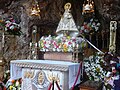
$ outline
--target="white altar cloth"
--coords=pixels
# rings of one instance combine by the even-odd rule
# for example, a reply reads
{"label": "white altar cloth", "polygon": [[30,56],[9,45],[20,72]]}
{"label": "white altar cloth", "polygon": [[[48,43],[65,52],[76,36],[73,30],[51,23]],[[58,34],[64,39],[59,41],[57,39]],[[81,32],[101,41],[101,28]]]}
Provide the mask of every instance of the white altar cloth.
{"label": "white altar cloth", "polygon": [[[38,71],[43,70],[45,74],[49,74],[47,73],[53,71],[53,75],[54,74],[58,73],[56,74],[60,76],[59,77],[61,81],[58,83],[62,85],[59,86],[63,86],[63,82],[64,83],[66,82],[68,86],[69,90],[72,87],[75,81],[78,71],[80,63],[76,63],[68,62],[60,61],[44,60],[15,60],[11,61],[11,66],[10,73],[11,79],[16,79],[21,78],[25,79],[23,74],[24,74],[25,71],[29,71],[34,70],[35,72],[35,76],[37,72],[38,74]],[[76,84],[80,83],[80,75],[79,78]],[[65,89],[61,87],[61,90],[65,90]],[[45,90],[43,89],[36,89],[39,90]],[[62,79],[67,79],[65,80],[61,80]],[[65,74],[62,73],[65,72]]]}

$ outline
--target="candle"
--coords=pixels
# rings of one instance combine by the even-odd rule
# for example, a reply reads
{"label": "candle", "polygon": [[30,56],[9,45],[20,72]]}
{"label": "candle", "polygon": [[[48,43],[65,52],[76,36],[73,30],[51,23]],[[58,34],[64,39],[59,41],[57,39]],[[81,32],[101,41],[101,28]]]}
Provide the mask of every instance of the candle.
{"label": "candle", "polygon": [[30,42],[30,47],[32,47],[32,42]]}
{"label": "candle", "polygon": [[75,43],[73,43],[73,47],[75,47]]}
{"label": "candle", "polygon": [[4,32],[3,31],[2,38],[2,47],[4,47],[4,44],[5,40],[4,42],[5,38]]}
{"label": "candle", "polygon": [[79,45],[78,43],[76,47],[77,47],[78,49]]}
{"label": "candle", "polygon": [[37,48],[37,43],[35,45]]}

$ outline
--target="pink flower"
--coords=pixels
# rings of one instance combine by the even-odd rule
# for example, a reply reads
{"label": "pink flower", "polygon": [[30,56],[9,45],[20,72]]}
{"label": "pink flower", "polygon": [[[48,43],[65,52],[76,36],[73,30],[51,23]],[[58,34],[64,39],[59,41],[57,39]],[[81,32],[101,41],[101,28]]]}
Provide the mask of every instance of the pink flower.
{"label": "pink flower", "polygon": [[74,38],[71,40],[74,42],[76,42],[76,39]]}
{"label": "pink flower", "polygon": [[82,30],[80,30],[81,35],[84,31]]}
{"label": "pink flower", "polygon": [[48,48],[45,46],[44,44],[44,48]]}
{"label": "pink flower", "polygon": [[69,45],[73,43],[72,42],[68,42]]}
{"label": "pink flower", "polygon": [[43,43],[46,44],[46,41]]}
{"label": "pink flower", "polygon": [[4,26],[9,27],[11,26],[9,25],[13,24],[9,21],[6,21],[6,25]]}
{"label": "pink flower", "polygon": [[54,40],[53,44],[56,49],[58,46],[56,42]]}

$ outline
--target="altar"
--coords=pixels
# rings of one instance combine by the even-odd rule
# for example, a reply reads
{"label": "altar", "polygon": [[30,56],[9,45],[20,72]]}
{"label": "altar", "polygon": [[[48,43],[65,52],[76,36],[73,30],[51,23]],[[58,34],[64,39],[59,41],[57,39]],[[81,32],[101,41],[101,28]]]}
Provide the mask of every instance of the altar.
{"label": "altar", "polygon": [[[76,80],[76,78],[78,74],[80,63],[67,62],[63,61],[44,60],[13,60],[15,61],[11,61],[11,67],[10,71],[11,75],[11,79],[15,79],[22,78],[22,84],[21,86],[22,90],[48,90],[48,88],[52,82],[53,80],[57,81],[58,84],[61,90],[70,90],[70,89],[74,84],[74,83]],[[76,83],[75,83],[76,85],[80,83],[80,74]],[[55,83],[54,84],[54,90],[57,90],[57,87]]]}

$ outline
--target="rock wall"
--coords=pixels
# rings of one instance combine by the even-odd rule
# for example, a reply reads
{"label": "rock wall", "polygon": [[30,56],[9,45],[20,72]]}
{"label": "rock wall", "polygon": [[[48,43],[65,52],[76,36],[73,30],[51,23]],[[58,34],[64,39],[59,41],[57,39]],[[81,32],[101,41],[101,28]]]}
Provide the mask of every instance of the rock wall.
{"label": "rock wall", "polygon": [[[22,0],[20,1],[12,1],[10,5],[6,7],[4,8],[6,9],[1,9],[1,11],[0,15],[4,16],[4,18],[6,18],[10,16],[11,16],[15,19],[16,23],[20,24],[21,28],[22,34],[21,36],[7,35],[5,35],[5,41],[4,48],[1,48],[1,50],[4,50],[3,55],[5,63],[2,64],[8,67],[6,68],[9,68],[9,66],[8,66],[11,60],[22,59],[27,59],[29,52],[29,43],[31,39],[30,32],[29,34],[30,27],[29,29],[30,25],[29,26],[30,19],[28,13],[26,12],[28,7],[29,7],[30,3],[30,2],[28,3],[29,0],[27,1],[28,0],[22,1]],[[1,40],[0,40],[2,43],[2,37],[1,35]]]}

